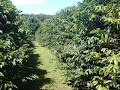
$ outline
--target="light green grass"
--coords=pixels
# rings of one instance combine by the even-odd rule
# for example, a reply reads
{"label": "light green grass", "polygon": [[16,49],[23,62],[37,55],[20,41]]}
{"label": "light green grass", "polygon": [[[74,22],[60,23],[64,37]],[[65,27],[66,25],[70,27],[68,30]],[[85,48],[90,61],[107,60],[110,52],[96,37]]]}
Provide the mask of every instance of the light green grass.
{"label": "light green grass", "polygon": [[39,65],[38,63],[37,68],[44,70],[48,71],[47,72],[47,74],[45,74],[45,78],[50,78],[52,81],[52,83],[44,85],[41,89],[48,90],[73,90],[71,87],[65,84],[62,83],[65,83],[65,76],[63,75],[63,71],[58,68],[59,64],[60,65],[58,61],[56,56],[47,48],[45,47],[41,47],[37,42],[33,42],[35,46],[34,50],[34,54],[38,54],[40,56],[38,61],[42,63],[40,64]]}

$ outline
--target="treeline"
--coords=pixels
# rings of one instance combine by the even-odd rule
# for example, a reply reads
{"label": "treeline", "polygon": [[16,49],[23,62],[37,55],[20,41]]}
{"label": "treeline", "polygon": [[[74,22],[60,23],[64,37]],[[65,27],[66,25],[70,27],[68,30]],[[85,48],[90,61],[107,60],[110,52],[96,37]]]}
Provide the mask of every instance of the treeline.
{"label": "treeline", "polygon": [[85,0],[81,3],[79,2],[77,6],[69,7],[64,9],[60,11],[57,15],[50,18],[41,23],[36,33],[36,40],[41,44],[55,50],[59,58],[60,62],[64,63],[64,64],[63,68],[66,69],[66,74],[68,77],[68,83],[80,89],[81,90],[120,90],[120,0]]}
{"label": "treeline", "polygon": [[45,21],[44,20],[49,18],[53,16],[50,15],[38,14],[39,15],[31,14],[22,14],[22,19],[23,23],[21,28],[24,30],[26,30],[28,38],[32,40],[36,39],[35,38],[34,36],[36,31],[37,31],[40,26],[41,22]]}

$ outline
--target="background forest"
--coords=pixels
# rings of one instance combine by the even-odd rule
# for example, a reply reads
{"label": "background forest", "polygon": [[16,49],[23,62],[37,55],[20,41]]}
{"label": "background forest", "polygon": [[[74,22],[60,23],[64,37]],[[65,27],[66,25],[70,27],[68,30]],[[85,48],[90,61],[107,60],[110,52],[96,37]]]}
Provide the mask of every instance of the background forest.
{"label": "background forest", "polygon": [[26,83],[42,78],[35,72],[36,68],[28,64],[33,60],[31,56],[33,56],[33,51],[32,53],[33,48],[32,41],[36,41],[44,47],[49,47],[57,56],[61,65],[61,69],[64,69],[66,71],[64,75],[67,77],[66,80],[67,84],[72,86],[78,88],[78,90],[120,90],[120,0],[84,0],[82,3],[78,2],[78,6],[72,6],[61,10],[60,12],[53,16],[51,15],[42,15],[44,14],[36,15],[27,15],[21,14],[11,2],[10,0],[0,0],[0,90],[25,90],[28,84]]}

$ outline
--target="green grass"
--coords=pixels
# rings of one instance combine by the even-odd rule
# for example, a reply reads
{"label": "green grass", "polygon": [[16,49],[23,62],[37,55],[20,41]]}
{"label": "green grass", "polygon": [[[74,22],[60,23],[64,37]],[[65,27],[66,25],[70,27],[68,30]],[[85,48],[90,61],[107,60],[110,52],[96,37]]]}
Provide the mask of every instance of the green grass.
{"label": "green grass", "polygon": [[34,54],[35,54],[39,55],[37,63],[38,62],[37,66],[35,66],[39,69],[45,70],[47,73],[45,74],[45,78],[47,78],[51,80],[51,82],[49,83],[44,84],[41,88],[40,86],[40,89],[55,90],[73,90],[71,87],[65,84],[62,83],[65,83],[65,76],[63,74],[63,70],[61,70],[57,67],[60,65],[58,61],[56,56],[47,48],[45,47],[41,47],[37,42],[33,42],[35,47],[34,50]]}

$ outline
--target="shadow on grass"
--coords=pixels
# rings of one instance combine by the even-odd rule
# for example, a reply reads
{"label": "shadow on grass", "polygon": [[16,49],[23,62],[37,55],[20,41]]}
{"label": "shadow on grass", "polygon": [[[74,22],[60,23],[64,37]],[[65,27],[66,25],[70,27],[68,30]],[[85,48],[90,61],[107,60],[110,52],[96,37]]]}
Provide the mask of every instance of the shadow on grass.
{"label": "shadow on grass", "polygon": [[45,78],[45,74],[47,74],[47,71],[46,70],[42,70],[38,68],[37,67],[38,63],[40,66],[41,62],[40,64],[39,59],[40,56],[37,54],[31,54],[30,58],[25,64],[24,72],[25,70],[26,72],[25,71],[24,76],[29,76],[27,75],[31,76],[27,78],[28,79],[24,81],[23,79],[24,84],[23,82],[22,86],[19,86],[23,88],[20,88],[20,90],[40,90],[40,86],[41,87],[46,84],[52,83],[52,80],[49,78]]}

